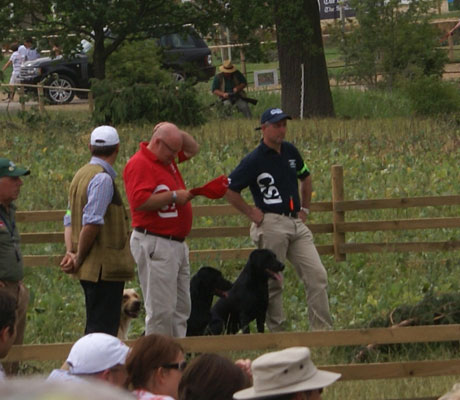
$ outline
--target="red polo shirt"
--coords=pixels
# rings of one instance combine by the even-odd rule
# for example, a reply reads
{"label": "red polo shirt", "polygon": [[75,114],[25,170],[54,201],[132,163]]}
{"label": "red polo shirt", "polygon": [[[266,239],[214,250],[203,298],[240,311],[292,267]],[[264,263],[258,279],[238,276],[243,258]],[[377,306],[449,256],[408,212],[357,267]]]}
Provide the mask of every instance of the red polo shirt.
{"label": "red polo shirt", "polygon": [[[144,228],[154,233],[165,235],[171,235],[179,237],[185,237],[189,234],[192,224],[192,210],[191,203],[187,202],[184,206],[168,205],[159,210],[153,211],[139,211],[135,209],[145,203],[152,193],[158,193],[175,190],[186,189],[184,182],[175,162],[173,162],[169,165],[162,164],[152,152],[147,148],[148,142],[144,142],[140,144],[140,150],[130,159],[126,165],[123,173],[123,177],[131,213],[132,219],[132,226]],[[179,155],[179,162],[185,161],[186,158],[182,151]]]}

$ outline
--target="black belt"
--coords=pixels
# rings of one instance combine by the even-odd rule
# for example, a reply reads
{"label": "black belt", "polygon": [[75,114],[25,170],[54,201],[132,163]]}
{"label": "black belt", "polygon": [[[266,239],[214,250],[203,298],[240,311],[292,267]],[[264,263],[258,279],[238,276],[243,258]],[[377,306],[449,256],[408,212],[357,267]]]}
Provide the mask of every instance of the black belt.
{"label": "black belt", "polygon": [[166,235],[154,233],[144,228],[139,227],[135,227],[134,230],[141,233],[148,235],[164,238],[169,240],[173,240],[179,242],[184,242],[185,240],[185,238],[173,236],[174,235]]}
{"label": "black belt", "polygon": [[281,215],[289,217],[296,218],[298,217],[298,212],[293,211],[291,212],[284,212],[278,213]]}

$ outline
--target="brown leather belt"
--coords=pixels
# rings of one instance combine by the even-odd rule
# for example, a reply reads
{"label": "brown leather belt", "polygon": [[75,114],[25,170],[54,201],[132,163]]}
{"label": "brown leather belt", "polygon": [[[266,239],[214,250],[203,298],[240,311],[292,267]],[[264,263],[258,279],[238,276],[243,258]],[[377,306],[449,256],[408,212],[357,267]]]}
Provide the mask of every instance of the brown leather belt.
{"label": "brown leather belt", "polygon": [[154,233],[144,228],[139,227],[135,227],[134,230],[141,233],[148,235],[159,237],[166,239],[175,241],[180,242],[184,242],[185,240],[185,238],[173,236],[174,235],[166,235]]}

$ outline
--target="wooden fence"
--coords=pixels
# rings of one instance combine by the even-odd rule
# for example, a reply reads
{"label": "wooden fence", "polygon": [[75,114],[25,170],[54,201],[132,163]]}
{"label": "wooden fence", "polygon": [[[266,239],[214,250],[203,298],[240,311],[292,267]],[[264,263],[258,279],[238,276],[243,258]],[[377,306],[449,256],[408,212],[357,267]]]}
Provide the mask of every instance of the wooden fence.
{"label": "wooden fence", "polygon": [[[316,246],[321,255],[334,255],[336,261],[345,261],[347,254],[358,253],[454,251],[460,250],[460,240],[429,242],[393,242],[353,243],[346,239],[348,233],[387,231],[460,228],[460,217],[452,217],[354,221],[346,222],[347,213],[361,210],[400,209],[451,206],[460,206],[460,195],[436,196],[408,198],[364,200],[345,200],[343,168],[335,164],[331,170],[332,198],[330,202],[313,202],[310,209],[314,213],[327,213],[331,215],[330,222],[307,224],[315,236],[328,234],[332,242]],[[186,351],[194,352],[215,351],[270,350],[299,345],[312,347],[399,343],[460,341],[460,325],[408,327],[315,332],[240,335],[181,339]],[[342,373],[344,380],[386,379],[416,377],[460,375],[460,360],[414,361],[391,363],[336,365],[323,366],[322,368]],[[191,250],[190,261],[233,260],[246,259],[253,247],[227,248],[228,238],[248,238],[250,224],[243,218],[245,222],[236,226],[210,226],[193,228],[189,237],[191,242],[207,238],[224,238],[225,248]],[[8,360],[64,360],[72,343],[55,344],[15,346],[8,356]],[[210,205],[193,207],[194,216],[216,221],[221,221],[239,214],[234,208],[228,205]],[[61,222],[65,210],[51,211],[29,211],[16,213],[19,225],[26,223],[29,230],[33,223],[56,221]],[[63,243],[63,231],[55,232],[29,232],[21,234],[22,244]],[[32,255],[25,254],[24,259],[26,267],[47,266],[57,266],[63,254]]]}
{"label": "wooden fence", "polygon": [[35,85],[18,83],[14,84],[5,84],[1,83],[0,86],[3,87],[17,87],[19,88],[18,92],[20,97],[21,110],[25,112],[25,101],[21,101],[21,98],[24,98],[25,94],[25,88],[37,88],[37,94],[38,108],[40,113],[44,113],[45,109],[46,98],[44,90],[47,89],[58,90],[62,90],[66,91],[71,90],[75,92],[82,92],[88,94],[88,107],[91,114],[94,110],[94,100],[92,91],[90,89],[86,89],[69,87],[54,86],[50,86],[39,84]]}
{"label": "wooden fence", "polygon": [[[345,261],[347,254],[360,253],[450,251],[460,249],[460,240],[432,242],[388,242],[354,243],[347,241],[346,233],[389,231],[460,228],[460,217],[401,219],[346,222],[346,212],[365,210],[419,208],[446,206],[460,206],[460,195],[436,196],[408,198],[364,200],[345,200],[345,194],[342,166],[336,165],[331,168],[332,202],[313,202],[310,209],[314,213],[332,213],[331,222],[307,224],[315,236],[326,234],[332,235],[332,243],[317,245],[318,252],[322,255],[334,254],[336,261]],[[189,236],[192,241],[207,238],[222,238],[249,237],[249,223],[245,220],[244,225],[234,226],[210,226],[193,228]],[[247,258],[253,247],[243,247],[239,248],[220,248],[191,250],[190,261],[242,260]],[[62,221],[65,210],[54,211],[26,211],[17,213],[17,223],[26,223],[30,227],[32,223],[55,221]],[[193,206],[194,217],[207,217],[213,219],[238,215],[238,211],[229,205]],[[57,232],[30,232],[21,234],[22,244],[63,243],[63,231]],[[32,255],[24,254],[24,262],[26,267],[43,266],[56,266],[62,258],[62,254],[50,255]]]}

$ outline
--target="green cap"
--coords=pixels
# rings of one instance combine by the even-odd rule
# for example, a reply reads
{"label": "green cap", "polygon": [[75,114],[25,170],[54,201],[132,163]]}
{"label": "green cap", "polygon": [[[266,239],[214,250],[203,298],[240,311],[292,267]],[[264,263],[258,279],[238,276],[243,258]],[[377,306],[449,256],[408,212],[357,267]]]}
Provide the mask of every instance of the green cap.
{"label": "green cap", "polygon": [[30,170],[16,166],[13,162],[5,158],[0,158],[0,178],[5,176],[14,177],[22,176],[30,174]]}

